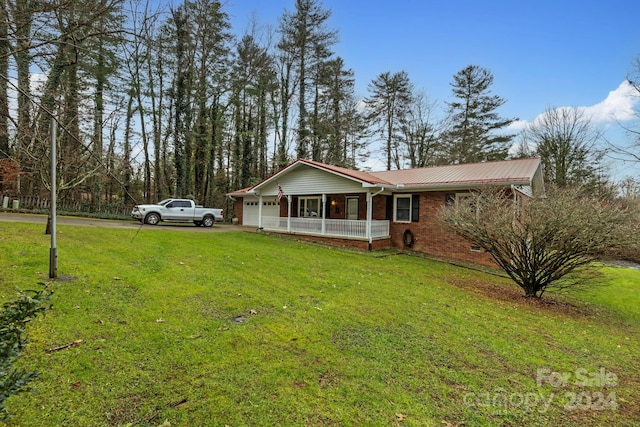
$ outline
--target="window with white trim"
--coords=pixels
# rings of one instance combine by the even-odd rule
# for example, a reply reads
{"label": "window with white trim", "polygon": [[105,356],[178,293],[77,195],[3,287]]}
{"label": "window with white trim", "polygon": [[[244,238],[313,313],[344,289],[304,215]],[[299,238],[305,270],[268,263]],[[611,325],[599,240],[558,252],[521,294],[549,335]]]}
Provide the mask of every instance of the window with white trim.
{"label": "window with white trim", "polygon": [[320,197],[298,197],[298,217],[312,217],[314,218],[321,217],[320,208]]}
{"label": "window with white trim", "polygon": [[394,195],[394,222],[411,222],[412,202],[412,194],[405,195],[404,193],[400,195]]}

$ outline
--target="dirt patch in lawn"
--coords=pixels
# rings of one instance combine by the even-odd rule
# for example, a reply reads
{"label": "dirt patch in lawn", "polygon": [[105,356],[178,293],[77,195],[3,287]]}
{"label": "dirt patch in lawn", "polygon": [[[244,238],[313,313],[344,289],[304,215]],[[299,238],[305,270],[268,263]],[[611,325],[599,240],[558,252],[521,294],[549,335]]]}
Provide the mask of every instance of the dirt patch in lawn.
{"label": "dirt patch in lawn", "polygon": [[448,282],[456,287],[470,291],[483,296],[483,297],[520,306],[534,307],[574,317],[597,316],[601,314],[596,307],[584,304],[579,305],[565,300],[560,295],[546,294],[541,298],[535,298],[525,297],[523,291],[516,285],[511,286],[486,282],[475,280],[465,280],[458,278],[448,280]]}

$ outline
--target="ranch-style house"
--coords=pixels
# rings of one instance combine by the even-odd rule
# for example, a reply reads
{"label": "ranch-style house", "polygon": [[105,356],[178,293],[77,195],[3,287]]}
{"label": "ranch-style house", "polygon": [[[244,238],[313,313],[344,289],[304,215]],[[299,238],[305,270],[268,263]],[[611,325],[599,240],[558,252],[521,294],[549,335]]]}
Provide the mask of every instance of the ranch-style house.
{"label": "ranch-style house", "polygon": [[254,186],[227,194],[235,201],[235,214],[239,224],[270,231],[300,235],[308,239],[371,250],[393,248],[417,251],[440,258],[492,265],[491,257],[479,248],[455,235],[436,220],[437,212],[473,191],[488,186],[505,188],[507,194],[515,200],[543,195],[544,189],[541,160],[537,158],[522,159],[378,172],[363,172],[303,159],[298,159]]}

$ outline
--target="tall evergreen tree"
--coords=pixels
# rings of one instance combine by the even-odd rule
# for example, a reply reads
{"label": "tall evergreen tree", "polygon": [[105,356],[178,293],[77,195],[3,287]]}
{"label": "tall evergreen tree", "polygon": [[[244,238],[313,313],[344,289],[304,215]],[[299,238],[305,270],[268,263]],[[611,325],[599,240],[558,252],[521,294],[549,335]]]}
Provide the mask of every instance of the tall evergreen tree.
{"label": "tall evergreen tree", "polygon": [[208,158],[212,153],[210,145],[212,141],[210,134],[212,128],[209,122],[211,103],[219,100],[222,92],[230,91],[229,75],[231,66],[229,62],[229,56],[231,36],[229,32],[230,25],[228,16],[222,7],[222,3],[218,0],[195,0],[186,3],[191,18],[194,22],[193,34],[194,50],[194,104],[196,108],[193,127],[190,133],[193,160],[192,171],[193,178],[190,182],[190,192],[201,202],[208,202],[207,175],[213,177],[213,171],[207,171]]}
{"label": "tall evergreen tree", "polygon": [[171,134],[172,119],[171,114],[171,103],[164,103],[167,98],[167,87],[171,80],[169,73],[171,58],[166,58],[165,53],[170,45],[165,29],[159,21],[159,14],[154,14],[152,19],[145,19],[142,31],[145,47],[144,67],[147,81],[148,107],[153,135],[153,151],[154,155],[153,172],[153,200],[161,200],[171,195],[169,180],[171,176],[170,158],[168,160],[167,136]]}
{"label": "tall evergreen tree", "polygon": [[266,47],[260,46],[254,28],[253,32],[244,35],[238,45],[232,80],[232,101],[235,112],[234,116],[235,124],[237,149],[233,168],[238,174],[232,185],[239,188],[248,186],[257,179],[261,179],[266,176],[267,146],[267,106],[268,98],[274,89],[274,70],[273,59],[267,51]]}
{"label": "tall evergreen tree", "polygon": [[334,165],[345,166],[347,157],[344,141],[348,136],[349,130],[347,121],[348,117],[347,111],[350,101],[354,96],[354,72],[350,69],[346,69],[342,58],[338,58],[325,62],[319,70],[320,74],[316,80],[316,89],[312,129],[313,135],[312,141],[313,159]]}
{"label": "tall evergreen tree", "polygon": [[290,122],[292,114],[292,104],[297,84],[294,75],[294,57],[292,52],[279,48],[275,57],[276,59],[275,64],[277,76],[277,87],[276,94],[272,101],[272,108],[273,120],[277,142],[274,148],[274,157],[275,169],[279,169],[285,166],[289,160],[288,154],[290,143],[289,138]]}
{"label": "tall evergreen tree", "polygon": [[[101,34],[101,37],[89,38],[85,45],[86,56],[82,58],[80,71],[84,79],[87,80],[88,90],[93,92],[93,105],[92,114],[93,127],[91,137],[90,149],[92,154],[92,163],[101,169],[106,165],[105,149],[104,145],[105,135],[114,130],[109,128],[115,124],[107,115],[108,105],[106,99],[110,98],[114,100],[121,96],[116,73],[120,63],[116,52],[122,47],[121,40],[123,25],[123,18],[120,6],[98,18],[93,26],[94,31]],[[88,188],[92,201],[93,209],[98,211],[103,200],[104,169],[91,178],[91,183]],[[104,199],[108,200],[105,193]]]}
{"label": "tall evergreen tree", "polygon": [[[224,96],[230,89],[229,75],[230,71],[229,57],[230,41],[228,15],[222,10],[222,3],[218,0],[189,0],[172,10],[172,15],[168,26],[173,36],[173,63],[174,67],[173,88],[171,94],[173,109],[173,134],[175,177],[175,194],[183,196],[192,195],[199,203],[211,203],[214,168],[225,169],[219,119],[223,118],[226,107]],[[226,190],[219,187],[218,192],[222,193]]]}
{"label": "tall evergreen tree", "polygon": [[294,68],[297,81],[298,109],[297,148],[297,156],[303,158],[308,157],[311,150],[311,133],[310,124],[311,118],[308,110],[309,96],[307,89],[309,85],[313,86],[313,70],[317,70],[321,63],[332,56],[332,47],[337,41],[337,33],[326,28],[326,23],[332,12],[328,9],[323,9],[319,0],[296,0],[294,13],[286,12],[281,19],[279,28],[281,39],[278,45],[279,50],[286,52],[285,57],[293,59]]}
{"label": "tall evergreen tree", "polygon": [[172,11],[172,21],[175,33],[175,55],[176,71],[173,86],[173,101],[175,109],[173,132],[175,179],[175,196],[183,197],[190,191],[187,187],[190,162],[190,152],[187,136],[191,119],[191,91],[193,58],[191,52],[192,46],[190,38],[189,20],[186,8],[182,5]]}
{"label": "tall evergreen tree", "polygon": [[451,127],[445,134],[443,140],[444,144],[440,162],[455,164],[506,159],[514,135],[504,133],[504,129],[516,119],[506,119],[499,116],[496,110],[507,101],[503,98],[491,94],[491,87],[494,78],[489,70],[475,65],[470,65],[457,73],[451,85],[455,101],[448,103]]}
{"label": "tall evergreen tree", "polygon": [[7,0],[0,0],[0,159],[6,158],[10,157],[9,130],[9,121],[10,117],[9,113],[8,88],[9,64],[9,59],[11,48],[8,37],[9,25],[9,12],[7,6]]}
{"label": "tall evergreen tree", "polygon": [[369,110],[368,119],[377,125],[379,131],[385,139],[385,152],[387,159],[386,164],[387,170],[391,170],[392,166],[399,169],[401,165],[399,149],[400,139],[399,133],[402,123],[406,120],[412,98],[413,86],[405,70],[397,73],[385,72],[380,74],[368,86],[370,96],[364,100]]}
{"label": "tall evergreen tree", "polygon": [[171,61],[166,59],[164,54],[166,47],[169,43],[162,30],[156,28],[155,22],[151,25],[145,25],[144,36],[147,54],[145,63],[150,101],[150,110],[153,130],[154,160],[154,199],[159,201],[170,196],[170,187],[169,183],[170,171],[167,149],[167,139],[166,135],[170,135],[171,119],[171,103],[169,103],[168,111],[165,111],[166,83],[171,81],[167,76],[167,68],[165,64]]}

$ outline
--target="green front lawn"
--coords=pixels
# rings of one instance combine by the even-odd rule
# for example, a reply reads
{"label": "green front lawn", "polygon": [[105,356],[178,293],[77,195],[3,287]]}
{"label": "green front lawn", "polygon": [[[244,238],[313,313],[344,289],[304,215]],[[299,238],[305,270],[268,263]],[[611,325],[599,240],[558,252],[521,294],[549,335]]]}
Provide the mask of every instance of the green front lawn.
{"label": "green front lawn", "polygon": [[[58,226],[59,280],[54,283],[53,310],[32,324],[23,366],[42,371],[34,392],[11,397],[6,405],[14,415],[10,426],[157,426],[168,420],[171,426],[320,426],[331,425],[474,426],[630,426],[640,424],[640,342],[640,271],[606,267],[611,285],[570,297],[550,295],[541,303],[520,298],[521,290],[498,276],[394,252],[354,252],[304,243],[293,239],[250,233],[190,233],[171,228],[134,231],[93,227]],[[0,223],[0,296],[3,302],[14,297],[16,288],[32,288],[48,275],[49,238],[40,225]],[[79,340],[79,345],[49,353],[45,351]]]}

